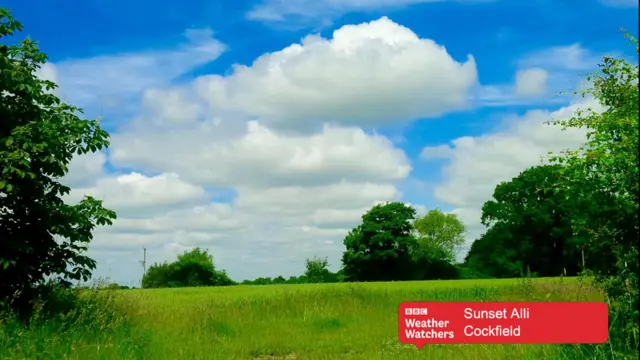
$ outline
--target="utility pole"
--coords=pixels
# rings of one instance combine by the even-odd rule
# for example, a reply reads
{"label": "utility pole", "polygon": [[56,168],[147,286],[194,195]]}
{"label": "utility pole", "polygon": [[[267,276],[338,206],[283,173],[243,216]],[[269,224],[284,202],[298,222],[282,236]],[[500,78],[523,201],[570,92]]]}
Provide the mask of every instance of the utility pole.
{"label": "utility pole", "polygon": [[[141,261],[140,262],[143,268],[143,278],[146,273],[146,248],[143,248],[143,260]],[[141,288],[142,286],[142,279],[141,281]]]}

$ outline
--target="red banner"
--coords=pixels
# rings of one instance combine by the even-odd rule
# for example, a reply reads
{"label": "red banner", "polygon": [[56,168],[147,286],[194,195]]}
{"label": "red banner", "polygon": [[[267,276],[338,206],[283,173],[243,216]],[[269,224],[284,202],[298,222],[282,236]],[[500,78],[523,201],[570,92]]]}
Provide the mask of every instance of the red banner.
{"label": "red banner", "polygon": [[608,338],[608,308],[605,303],[589,302],[405,302],[399,306],[399,323],[398,328],[400,342],[414,344],[420,348],[426,344],[592,344],[605,343]]}

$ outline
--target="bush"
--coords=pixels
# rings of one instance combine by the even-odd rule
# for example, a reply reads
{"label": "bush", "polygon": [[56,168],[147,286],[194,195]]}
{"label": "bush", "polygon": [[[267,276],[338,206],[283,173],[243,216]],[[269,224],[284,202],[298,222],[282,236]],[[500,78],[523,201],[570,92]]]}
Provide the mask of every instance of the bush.
{"label": "bush", "polygon": [[215,268],[212,257],[207,251],[197,248],[193,250],[185,252],[179,256],[177,261],[170,263],[155,264],[150,267],[144,276],[142,282],[142,288],[183,287],[216,286],[223,286],[234,285],[235,283],[227,274],[224,270],[218,272]]}

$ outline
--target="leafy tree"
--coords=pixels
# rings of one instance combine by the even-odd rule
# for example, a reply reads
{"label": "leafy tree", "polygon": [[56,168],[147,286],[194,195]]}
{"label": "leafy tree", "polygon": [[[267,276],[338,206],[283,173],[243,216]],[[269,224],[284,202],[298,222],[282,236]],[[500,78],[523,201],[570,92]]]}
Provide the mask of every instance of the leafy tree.
{"label": "leafy tree", "polygon": [[465,227],[455,214],[445,214],[441,210],[430,210],[424,217],[418,219],[414,222],[417,244],[415,252],[415,256],[422,258],[442,260],[451,263],[455,262],[456,251],[458,247],[464,244],[466,231]]}
{"label": "leafy tree", "polygon": [[[574,203],[568,194],[560,189],[554,189],[554,184],[562,180],[562,165],[543,165],[529,168],[510,181],[499,184],[495,189],[492,200],[486,202],[482,209],[482,221],[484,225],[498,227],[478,241],[490,242],[485,250],[490,252],[490,257],[494,260],[492,274],[500,277],[513,275],[513,267],[503,262],[520,265],[520,274],[534,273],[540,276],[557,276],[563,274],[574,276],[585,267],[584,249],[574,240],[570,217]],[[499,268],[507,272],[500,273]]]}
{"label": "leafy tree", "polygon": [[521,259],[518,246],[523,245],[515,240],[508,228],[499,224],[492,226],[478,239],[473,242],[469,251],[464,260],[464,264],[467,271],[473,273],[473,278],[513,278],[521,275],[525,267]]}
{"label": "leafy tree", "polygon": [[172,264],[164,262],[166,263],[156,263],[150,266],[147,270],[143,277],[141,286],[144,288],[153,288],[172,287],[176,287],[181,286],[181,283],[177,283],[173,281],[175,277],[172,272],[175,268],[170,265]]}
{"label": "leafy tree", "polygon": [[[563,165],[563,178],[555,186],[556,191],[564,191],[577,204],[571,214],[571,226],[575,237],[593,253],[615,254],[615,261],[598,261],[591,266],[598,281],[603,285],[612,302],[610,306],[618,313],[610,329],[625,329],[621,334],[610,334],[610,342],[631,341],[633,347],[638,350],[638,275],[639,201],[638,140],[639,136],[638,99],[638,67],[620,59],[605,57],[600,65],[600,71],[588,77],[593,86],[582,94],[593,98],[606,108],[601,113],[590,109],[579,112],[569,120],[553,121],[554,124],[562,127],[587,129],[587,142],[581,148],[552,156],[551,161]],[[638,42],[635,38],[629,37],[635,48],[638,55]]]}
{"label": "leafy tree", "polygon": [[333,283],[338,281],[337,274],[332,273],[328,268],[329,264],[327,258],[319,258],[315,257],[311,259],[306,259],[305,264],[305,271],[304,275],[308,283]]}
{"label": "leafy tree", "polygon": [[177,261],[170,263],[155,264],[150,267],[143,278],[142,284],[143,288],[178,287],[219,286],[233,285],[234,283],[228,276],[225,271],[217,271],[214,265],[212,256],[205,250],[197,248],[190,251],[186,251],[178,257]]}
{"label": "leafy tree", "polygon": [[109,146],[108,133],[99,127],[99,120],[82,120],[79,116],[82,110],[64,103],[51,92],[57,87],[53,82],[36,78],[36,71],[47,61],[47,56],[39,50],[35,42],[27,38],[16,45],[4,45],[10,42],[7,38],[22,30],[22,25],[12,17],[8,10],[0,8],[0,119],[0,240],[0,303],[14,305],[23,315],[29,311],[29,303],[37,294],[37,286],[47,277],[60,277],[62,285],[69,286],[71,280],[87,281],[96,265],[95,261],[82,254],[92,239],[92,232],[97,225],[110,225],[117,214],[102,207],[101,201],[86,196],[80,203],[73,205],[65,204],[61,198],[71,190],[58,181],[68,172],[68,165],[74,155],[99,151]]}
{"label": "leafy tree", "polygon": [[412,223],[417,211],[412,207],[400,202],[394,202],[372,207],[367,213],[362,216],[362,223],[351,231],[344,239],[345,251],[342,256],[343,272],[347,281],[378,281],[412,279],[410,250],[417,244],[412,232]]}

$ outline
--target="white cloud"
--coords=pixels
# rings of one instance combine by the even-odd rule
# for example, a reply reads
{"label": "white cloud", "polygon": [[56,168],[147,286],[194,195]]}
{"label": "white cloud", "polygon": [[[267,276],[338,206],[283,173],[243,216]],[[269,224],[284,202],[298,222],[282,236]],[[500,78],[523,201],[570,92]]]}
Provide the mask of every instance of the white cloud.
{"label": "white cloud", "polygon": [[428,39],[421,39],[409,29],[384,17],[378,20],[357,25],[346,25],[335,31],[332,39],[324,39],[318,36],[308,36],[299,44],[292,45],[280,51],[262,55],[250,66],[236,65],[231,75],[225,76],[214,75],[200,78],[196,86],[201,95],[216,109],[243,111],[260,118],[266,126],[281,129],[316,129],[325,122],[344,125],[377,126],[389,125],[425,117],[435,117],[447,112],[467,107],[468,92],[477,82],[476,63],[470,55],[464,63],[455,62],[443,47]]}
{"label": "white cloud", "polygon": [[[494,132],[475,137],[468,136],[455,139],[451,143],[448,163],[443,168],[443,181],[435,187],[434,196],[440,201],[453,207],[454,211],[469,228],[467,241],[470,242],[478,238],[485,229],[480,223],[481,206],[491,198],[496,185],[503,181],[508,181],[527,168],[541,163],[542,159],[551,151],[556,152],[581,145],[585,140],[585,131],[581,129],[568,129],[564,131],[559,127],[545,124],[548,120],[569,118],[578,109],[590,106],[595,110],[602,109],[596,102],[591,101],[565,107],[553,112],[538,110],[529,111],[523,117],[514,117],[506,119],[505,126]],[[422,151],[432,152],[428,147]]]}
{"label": "white cloud", "polygon": [[596,66],[600,61],[604,53],[597,53],[582,47],[579,43],[575,43],[565,46],[556,46],[547,48],[527,54],[518,61],[518,65],[522,68],[539,67],[549,70],[566,70],[571,71],[575,74],[581,71],[589,71],[594,70]]}
{"label": "white cloud", "polygon": [[[236,199],[230,203],[206,203],[199,205],[190,204],[195,192],[176,190],[178,181],[174,176],[161,176],[173,180],[173,184],[158,184],[144,187],[148,193],[140,191],[128,191],[126,181],[115,182],[99,181],[97,188],[112,188],[114,193],[118,184],[124,195],[119,198],[105,198],[105,205],[117,211],[120,216],[111,227],[99,228],[96,232],[91,248],[98,258],[104,258],[104,252],[110,252],[110,258],[117,257],[125,261],[143,247],[148,248],[149,259],[153,262],[173,259],[177,251],[198,246],[209,249],[215,256],[220,267],[226,269],[236,279],[255,277],[259,275],[293,275],[300,272],[305,258],[317,255],[330,257],[335,269],[343,249],[342,240],[348,231],[359,222],[363,213],[376,203],[397,200],[402,196],[394,186],[385,184],[340,182],[332,185],[309,187],[298,186],[264,189],[240,188]],[[126,270],[99,264],[97,275],[107,275],[119,281],[128,282],[131,277],[131,263]],[[156,179],[135,174],[136,184],[158,183]],[[158,196],[171,188],[175,194],[168,199]],[[156,191],[156,196],[149,196],[148,191]],[[183,190],[191,188],[182,183]],[[158,211],[159,206],[165,210]]]}
{"label": "white cloud", "polygon": [[423,159],[434,159],[447,158],[452,154],[452,149],[447,145],[440,145],[436,146],[426,147],[421,151],[420,157]]}
{"label": "white cloud", "polygon": [[[225,46],[214,38],[211,30],[204,29],[186,31],[184,35],[188,41],[177,49],[161,50],[151,50],[93,57],[88,59],[70,59],[54,63],[48,66],[54,66],[64,98],[79,107],[101,111],[125,106],[146,88],[163,86],[197,66],[205,64],[214,60],[225,50]],[[43,70],[46,74],[52,70],[48,68]]]}
{"label": "white cloud", "polygon": [[[249,67],[239,67],[228,77],[200,77],[190,84],[171,86],[169,74],[156,78],[137,67],[124,67],[126,72],[143,72],[140,84],[126,96],[139,93],[142,106],[136,118],[112,131],[108,168],[119,167],[121,174],[108,174],[103,161],[80,160],[68,177],[86,175],[84,180],[75,182],[72,200],[91,193],[119,215],[113,226],[97,229],[90,253],[100,262],[96,276],[108,276],[126,283],[137,273],[143,246],[148,249],[148,262],[172,260],[178,252],[198,246],[210,249],[218,264],[237,279],[268,275],[292,275],[301,273],[305,257],[328,256],[335,270],[343,250],[342,239],[373,204],[403,199],[396,185],[406,179],[412,168],[406,154],[385,136],[360,127],[392,124],[467,106],[467,90],[475,84],[477,73],[472,59],[463,65],[452,60],[444,49],[430,41],[420,39],[410,31],[384,18],[376,22],[340,28],[331,41],[312,36],[280,52],[266,54]],[[222,87],[222,93],[213,91],[212,78]],[[337,69],[344,69],[344,73],[328,77]],[[113,91],[109,84],[97,93]],[[423,214],[425,206],[413,205]],[[117,58],[125,64],[132,60]],[[62,84],[66,75],[60,71]]]}
{"label": "white cloud", "polygon": [[91,186],[96,179],[105,173],[105,165],[107,161],[106,153],[100,152],[90,153],[80,155],[75,155],[72,159],[68,166],[68,172],[66,176],[61,179],[61,183],[72,188],[79,187]]}
{"label": "white cloud", "polygon": [[112,136],[111,161],[118,166],[135,167],[154,172],[167,171],[179,173],[187,180],[204,185],[226,187],[240,187],[244,186],[261,187],[293,185],[303,186],[329,184],[343,179],[353,181],[386,181],[401,180],[409,174],[411,167],[403,151],[394,147],[388,139],[380,135],[369,135],[357,128],[339,128],[326,126],[320,133],[307,136],[290,136],[279,134],[254,121],[246,124],[245,133],[222,139],[217,132],[225,133],[224,126],[228,123],[211,121],[191,124],[178,129],[141,123],[136,127]]}
{"label": "white cloud", "polygon": [[[441,2],[446,0],[314,0],[266,0],[251,9],[247,14],[247,18],[254,20],[282,23],[289,23],[293,22],[302,25],[326,23],[341,16],[350,12],[380,10],[390,10],[416,4]],[[458,0],[458,2],[466,2],[470,3],[479,2],[487,2],[487,0]]]}
{"label": "white cloud", "polygon": [[[480,106],[496,107],[520,105],[532,105],[543,106],[567,104],[571,98],[567,96],[556,96],[562,92],[572,91],[583,82],[583,77],[590,72],[597,70],[597,66],[604,55],[619,56],[616,52],[598,52],[582,47],[578,42],[565,46],[555,46],[536,50],[525,54],[515,62],[516,72],[516,79],[515,84],[493,84],[481,86],[478,92],[474,94],[475,98]],[[545,94],[549,96],[540,96]]]}
{"label": "white cloud", "polygon": [[148,177],[135,172],[126,175],[112,176],[101,178],[96,181],[94,186],[86,188],[73,188],[69,196],[69,202],[76,202],[88,194],[104,201],[105,207],[114,209],[120,214],[126,216],[145,216],[151,213],[169,209],[172,207],[190,203],[206,201],[205,192],[202,188],[182,181],[176,173],[166,173],[152,177]]}
{"label": "white cloud", "polygon": [[166,121],[170,123],[179,123],[196,121],[203,112],[202,106],[197,102],[191,101],[189,98],[190,94],[188,90],[182,89],[176,89],[162,90],[155,88],[151,88],[144,91],[142,101],[144,108],[150,110],[150,116],[161,116]]}
{"label": "white cloud", "polygon": [[46,63],[41,65],[41,67],[37,69],[35,74],[39,79],[51,81],[57,84],[59,79],[58,80],[58,75],[57,70],[54,64],[52,63]]}
{"label": "white cloud", "polygon": [[548,73],[546,70],[539,68],[533,68],[529,69],[521,70],[516,73],[516,94],[522,96],[538,96],[543,95],[546,91],[548,77]]}

